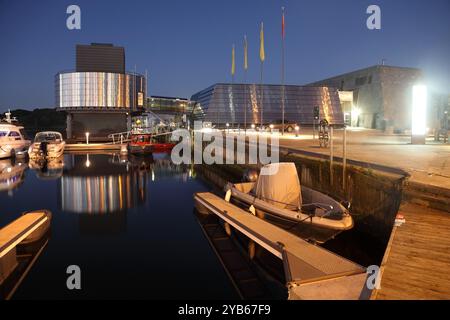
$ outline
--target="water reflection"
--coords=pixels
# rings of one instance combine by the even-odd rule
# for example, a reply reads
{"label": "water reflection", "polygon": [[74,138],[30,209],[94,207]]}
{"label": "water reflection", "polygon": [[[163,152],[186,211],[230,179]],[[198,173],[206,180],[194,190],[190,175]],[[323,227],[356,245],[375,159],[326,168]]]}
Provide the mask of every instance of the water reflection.
{"label": "water reflection", "polygon": [[7,191],[9,195],[12,195],[13,190],[19,187],[23,182],[25,178],[25,171],[28,167],[27,163],[22,160],[17,159],[17,161],[12,159],[0,159],[0,192]]}
{"label": "water reflection", "polygon": [[[218,298],[237,298],[236,293],[204,237],[192,212],[193,204],[193,193],[206,191],[210,188],[197,178],[191,167],[174,165],[170,160],[170,154],[157,154],[149,158],[130,157],[111,154],[66,154],[58,169],[52,165],[30,164],[31,170],[21,175],[22,182],[10,197],[4,192],[0,192],[0,202],[2,209],[0,216],[0,227],[6,225],[20,216],[21,212],[42,208],[52,211],[52,237],[45,250],[15,294],[15,298],[23,299],[48,298],[52,299],[95,298],[137,298],[174,299],[188,296],[195,299]],[[86,288],[78,292],[67,290],[65,270],[70,263],[86,267]],[[12,171],[11,162],[2,160],[2,171]],[[42,174],[54,170],[54,179],[48,179]],[[181,283],[185,289],[181,292],[172,289]],[[143,248],[153,254],[142,254]],[[28,164],[24,162],[24,168],[28,168]]]}
{"label": "water reflection", "polygon": [[127,209],[139,206],[146,202],[148,181],[153,181],[167,177],[173,178],[178,177],[185,181],[194,174],[184,166],[177,166],[172,163],[168,154],[156,154],[152,157],[126,157],[115,155],[81,155],[73,154],[66,157],[63,174],[60,181],[59,194],[61,210],[81,214],[106,214],[123,212]]}
{"label": "water reflection", "polygon": [[60,156],[60,157],[53,159],[48,160],[44,159],[30,159],[28,164],[31,169],[35,172],[37,177],[41,179],[48,180],[57,179],[61,177],[63,173],[64,161],[64,156]]}

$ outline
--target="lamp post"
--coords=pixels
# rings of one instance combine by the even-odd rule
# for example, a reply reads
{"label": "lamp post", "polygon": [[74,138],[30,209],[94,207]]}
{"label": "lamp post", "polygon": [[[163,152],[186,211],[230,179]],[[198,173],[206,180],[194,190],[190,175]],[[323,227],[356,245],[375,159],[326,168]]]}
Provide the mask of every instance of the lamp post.
{"label": "lamp post", "polygon": [[412,110],[412,115],[411,138],[411,144],[425,144],[426,132],[426,124],[427,102],[427,87],[424,85],[413,85]]}
{"label": "lamp post", "polygon": [[90,133],[88,132],[85,133],[86,139],[86,144],[89,144],[89,137]]}

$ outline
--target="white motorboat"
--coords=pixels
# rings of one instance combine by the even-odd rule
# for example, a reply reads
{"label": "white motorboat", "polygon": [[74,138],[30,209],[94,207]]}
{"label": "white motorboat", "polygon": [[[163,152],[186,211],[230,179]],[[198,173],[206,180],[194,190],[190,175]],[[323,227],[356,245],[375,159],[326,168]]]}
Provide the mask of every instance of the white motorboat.
{"label": "white motorboat", "polygon": [[330,197],[322,193],[300,185],[296,168],[294,163],[278,163],[266,165],[262,168],[260,173],[255,182],[251,182],[232,184],[228,184],[227,189],[226,200],[233,200],[250,209],[250,212],[267,214],[303,225],[307,225],[323,231],[327,231],[331,234],[351,229],[353,226],[353,220],[348,210],[344,205]]}
{"label": "white motorboat", "polygon": [[43,132],[40,132],[36,134],[33,144],[29,148],[28,152],[30,159],[52,159],[60,157],[64,153],[65,143],[62,137],[61,133],[54,131],[47,131]]}
{"label": "white motorboat", "polygon": [[22,156],[26,156],[26,153],[31,142],[27,140],[24,131],[24,127],[18,125],[16,118],[11,119],[11,112],[6,112],[6,119],[1,119],[0,124],[0,159],[9,157],[13,158]]}

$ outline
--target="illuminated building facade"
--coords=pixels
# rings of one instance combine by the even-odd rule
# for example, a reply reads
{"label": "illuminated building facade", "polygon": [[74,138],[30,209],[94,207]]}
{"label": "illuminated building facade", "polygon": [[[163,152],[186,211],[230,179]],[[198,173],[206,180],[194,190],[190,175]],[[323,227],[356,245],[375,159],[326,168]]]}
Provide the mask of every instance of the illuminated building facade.
{"label": "illuminated building facade", "polygon": [[423,76],[420,69],[389,66],[383,65],[377,65],[371,67],[340,75],[330,78],[314,82],[308,85],[313,86],[323,85],[336,88],[340,91],[344,91],[351,92],[353,96],[351,100],[353,105],[350,112],[346,111],[352,125],[360,127],[384,130],[394,132],[402,132],[411,128],[412,90],[413,86],[423,81]]}
{"label": "illuminated building facade", "polygon": [[145,105],[146,91],[146,80],[143,75],[131,72],[125,72],[125,57],[124,48],[114,46],[110,44],[93,44],[89,45],[77,45],[76,64],[77,68],[75,71],[61,72],[55,75],[55,95],[56,105],[58,109],[67,113],[67,139],[84,140],[85,133],[89,132],[91,140],[99,139],[104,141],[110,133],[115,133],[130,130],[130,113],[143,109]]}
{"label": "illuminated building facade", "polygon": [[308,125],[313,123],[314,115],[314,107],[319,107],[321,119],[326,119],[332,125],[343,125],[344,119],[337,89],[323,86],[313,87],[307,86],[287,85],[283,86],[279,85],[240,84],[218,83],[207,88],[193,95],[190,100],[196,101],[203,114],[204,121],[211,122],[217,126],[222,127],[227,123],[236,127],[243,127],[246,119],[248,129],[252,124],[259,125],[261,121],[261,112],[263,125],[282,122],[282,105],[284,102],[285,118],[286,122]]}

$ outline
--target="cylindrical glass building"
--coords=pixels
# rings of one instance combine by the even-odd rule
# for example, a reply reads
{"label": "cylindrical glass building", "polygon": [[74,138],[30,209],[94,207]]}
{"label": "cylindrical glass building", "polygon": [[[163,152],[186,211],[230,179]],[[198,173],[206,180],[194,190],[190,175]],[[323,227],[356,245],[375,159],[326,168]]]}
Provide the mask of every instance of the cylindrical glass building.
{"label": "cylindrical glass building", "polygon": [[55,82],[56,106],[63,109],[65,108],[88,109],[97,108],[101,109],[105,108],[124,108],[133,110],[144,107],[146,88],[145,77],[139,74],[129,73],[85,72],[61,72],[55,75]]}

